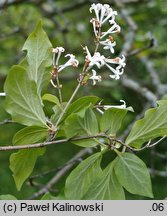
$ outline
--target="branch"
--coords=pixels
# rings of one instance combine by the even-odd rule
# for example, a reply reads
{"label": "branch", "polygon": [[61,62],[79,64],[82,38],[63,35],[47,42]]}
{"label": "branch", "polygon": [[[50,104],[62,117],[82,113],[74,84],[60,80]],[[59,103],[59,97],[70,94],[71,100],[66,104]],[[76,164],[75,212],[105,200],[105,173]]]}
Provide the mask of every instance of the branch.
{"label": "branch", "polygon": [[151,175],[156,175],[162,177],[167,177],[167,171],[163,171],[157,170],[150,168],[148,168],[149,171]]}
{"label": "branch", "polygon": [[0,5],[0,10],[3,9],[4,9],[8,7],[17,5],[22,4],[26,4],[24,3],[29,4],[35,4],[36,5],[41,4],[46,0],[23,0],[25,1],[21,0],[9,0],[11,1],[7,0],[5,0],[2,2],[1,0]]}
{"label": "branch", "polygon": [[129,53],[128,53],[127,57],[134,56],[134,55],[138,55],[138,54],[147,50],[153,47],[154,47],[156,42],[155,43],[155,38],[152,37],[149,42],[146,46],[138,49],[133,50]]}
{"label": "branch", "polygon": [[157,98],[155,94],[151,91],[145,87],[142,87],[140,84],[133,80],[128,78],[126,75],[123,75],[121,81],[122,85],[126,87],[127,88],[133,89],[135,91],[139,94],[143,96],[146,100],[154,104],[155,106],[157,99]]}
{"label": "branch", "polygon": [[66,6],[60,11],[64,12],[68,12],[79,8],[86,5],[86,4],[90,4],[92,2],[89,0],[80,0],[76,2]]}
{"label": "branch", "polygon": [[[31,197],[30,198],[30,199],[34,199],[44,194],[49,191],[53,186],[55,184],[61,179],[61,177],[65,175],[75,164],[78,160],[87,154],[90,153],[90,149],[87,148],[82,150],[78,153],[62,167],[54,177],[44,186],[36,193]],[[136,149],[127,145],[121,141],[116,139],[114,139],[104,134],[104,138],[108,138],[112,144],[113,140],[115,143],[115,141],[119,143],[129,149],[133,151],[134,152],[138,152],[144,149],[153,147],[167,137],[165,136],[161,138],[156,142],[152,144],[149,144],[152,142],[150,141],[143,147],[139,149]],[[113,144],[111,147],[113,148]]]}
{"label": "branch", "polygon": [[151,144],[151,140],[144,146],[141,148],[137,149],[130,146],[126,144],[119,140],[116,140],[116,141],[125,147],[129,149],[134,152],[138,152],[143,150],[147,148],[151,148],[155,146],[160,143],[160,142],[166,138],[166,136],[164,136],[157,141]]}
{"label": "branch", "polygon": [[109,148],[113,149],[115,148],[114,143],[117,142],[133,151],[140,151],[146,148],[150,148],[156,145],[162,140],[167,137],[165,136],[164,136],[159,140],[157,142],[150,145],[150,143],[143,147],[139,149],[136,149],[127,145],[123,142],[114,137],[108,136],[107,134],[103,133],[99,134],[90,136],[86,136],[78,137],[70,139],[64,139],[52,141],[42,143],[30,144],[15,146],[0,146],[0,151],[5,151],[16,150],[25,149],[40,148],[45,147],[51,145],[63,143],[72,141],[76,141],[89,139],[96,138],[104,138],[108,139],[109,143],[105,146],[111,147]]}
{"label": "branch", "polygon": [[159,96],[162,96],[167,90],[167,85],[161,83],[161,82],[159,78],[158,74],[154,67],[153,63],[145,56],[146,57],[142,56],[139,58],[141,61],[145,66],[152,80],[152,83],[156,90]]}
{"label": "branch", "polygon": [[1,123],[0,121],[0,125],[2,125],[10,123],[15,123],[13,121],[9,119],[7,119],[3,120]]}
{"label": "branch", "polygon": [[128,135],[136,121],[142,118],[143,118],[144,115],[147,109],[148,110],[150,108],[150,104],[148,101],[144,106],[143,110],[136,116],[135,117],[135,118],[127,127],[123,132],[121,136],[120,137],[121,140],[125,140],[125,139]]}
{"label": "branch", "polygon": [[50,191],[50,190],[54,184],[56,184],[61,178],[63,176],[75,165],[76,161],[92,151],[90,148],[85,148],[87,149],[84,149],[77,153],[73,158],[69,160],[66,164],[52,179],[43,187],[36,193],[31,197],[28,199],[34,199],[44,194],[49,191]]}
{"label": "branch", "polygon": [[[30,185],[34,186],[34,185],[33,181],[38,178],[42,178],[51,173],[55,173],[59,171],[69,164],[69,161],[68,164],[66,163],[63,165],[51,170],[38,174],[30,177],[29,179]],[[75,162],[75,163],[80,162],[83,160],[81,158],[77,158]]]}
{"label": "branch", "polygon": [[63,143],[73,141],[77,141],[87,139],[95,138],[99,137],[103,137],[106,135],[102,134],[96,134],[98,135],[88,136],[78,137],[71,139],[64,139],[52,141],[42,143],[30,144],[15,146],[0,146],[0,151],[7,151],[16,150],[27,149],[38,148],[45,147],[51,145]]}

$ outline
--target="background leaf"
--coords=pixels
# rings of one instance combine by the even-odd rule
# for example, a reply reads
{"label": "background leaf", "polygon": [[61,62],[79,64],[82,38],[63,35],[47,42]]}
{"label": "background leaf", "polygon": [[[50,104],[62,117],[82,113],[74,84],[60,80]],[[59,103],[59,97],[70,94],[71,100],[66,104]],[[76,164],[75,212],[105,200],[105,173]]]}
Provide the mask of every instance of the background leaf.
{"label": "background leaf", "polygon": [[99,174],[96,180],[89,188],[89,189],[83,198],[89,200],[124,200],[125,198],[124,190],[123,189],[116,177],[114,170],[114,165],[115,161],[113,161],[100,173]]}
{"label": "background leaf", "polygon": [[133,194],[141,195],[153,198],[150,176],[147,168],[144,162],[139,158],[135,155],[131,153],[119,153],[115,164],[114,167],[115,172],[118,180],[123,187],[128,191]]}
{"label": "background leaf", "polygon": [[27,56],[28,68],[27,68],[30,79],[35,81],[37,85],[37,91],[39,95],[43,89],[48,85],[50,78],[50,69],[47,68],[52,65],[51,64],[52,54],[51,50],[52,46],[49,40],[47,35],[43,29],[42,27],[41,20],[37,25],[34,31],[30,34],[25,43],[22,49],[27,51]]}
{"label": "background leaf", "polygon": [[83,196],[87,191],[90,186],[96,179],[98,175],[102,172],[101,169],[100,164],[102,156],[101,153],[96,153],[86,159],[82,162],[71,172],[66,181],[65,188],[65,195],[67,199],[81,199]]}
{"label": "background leaf", "polygon": [[116,134],[120,128],[121,126],[122,121],[124,118],[127,112],[127,110],[125,109],[113,108],[109,108],[111,109],[106,110],[102,116],[100,123],[100,128],[102,132],[108,131],[107,132],[107,134],[112,136],[116,136]]}
{"label": "background leaf", "polygon": [[131,130],[126,140],[126,144],[133,146],[137,148],[140,148],[144,142],[148,141],[151,139],[162,136],[167,135],[167,100],[162,100],[157,102],[159,106],[157,108],[149,109],[146,113],[143,119],[136,121]]}
{"label": "background leaf", "polygon": [[6,100],[5,107],[7,112],[11,114],[12,116],[13,121],[29,126],[35,125],[38,126],[47,127],[46,124],[46,120],[44,112],[43,113],[41,98],[38,96],[36,86],[34,82],[35,81],[30,81],[26,72],[24,68],[19,66],[13,66],[6,80],[4,89],[7,95]]}

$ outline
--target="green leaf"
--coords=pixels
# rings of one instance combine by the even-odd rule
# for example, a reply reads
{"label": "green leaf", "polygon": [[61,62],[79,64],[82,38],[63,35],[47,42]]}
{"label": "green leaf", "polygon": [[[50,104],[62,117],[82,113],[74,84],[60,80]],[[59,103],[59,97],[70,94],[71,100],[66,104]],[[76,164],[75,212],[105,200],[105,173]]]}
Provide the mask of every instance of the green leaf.
{"label": "green leaf", "polygon": [[[12,170],[14,179],[18,190],[20,190],[22,185],[27,178],[29,177],[32,172],[38,157],[44,154],[45,150],[45,148],[40,148],[38,149],[34,149],[20,150],[16,153],[13,153],[10,158],[10,169]],[[23,129],[16,133],[13,139],[13,143],[16,145],[22,145],[40,142],[44,141],[48,136],[48,132],[47,129],[39,127],[33,126],[24,128]]]}
{"label": "green leaf", "polygon": [[55,96],[51,94],[44,94],[42,97],[42,99],[53,103],[57,105],[61,110],[62,108],[62,107],[60,103],[58,98]]}
{"label": "green leaf", "polygon": [[65,197],[68,199],[81,199],[87,191],[92,183],[92,182],[96,180],[97,176],[102,172],[101,169],[100,164],[102,156],[101,153],[96,153],[86,159],[82,162],[71,172],[66,181],[65,188]]}
{"label": "green leaf", "polygon": [[54,112],[54,114],[52,115],[50,119],[53,124],[57,124],[56,123],[62,111],[62,108],[61,110],[59,106],[55,105],[56,106],[52,106],[54,107],[52,108]]}
{"label": "green leaf", "polygon": [[99,100],[99,98],[95,96],[86,96],[84,97],[83,97],[77,100],[70,105],[65,114],[62,120],[63,120],[69,116],[69,115],[73,113],[77,113],[84,109],[89,107],[93,107]]}
{"label": "green leaf", "polygon": [[162,100],[157,102],[159,106],[156,108],[149,109],[146,113],[143,119],[136,121],[132,128],[132,129],[128,136],[126,140],[126,144],[132,146],[137,147],[135,148],[140,148],[144,142],[146,142],[157,137],[161,137],[162,136],[167,135],[167,100]]}
{"label": "green leaf", "polygon": [[20,190],[25,180],[29,177],[32,172],[35,165],[36,161],[38,157],[44,154],[45,150],[45,148],[37,148],[39,149],[34,149],[20,150],[16,153],[13,153],[10,157],[10,168],[13,173],[13,175],[16,185],[17,189]]}
{"label": "green leaf", "polygon": [[43,195],[41,199],[42,200],[65,200],[66,199],[63,194],[62,196],[61,194],[57,196],[53,196],[52,194],[48,193],[47,193]]}
{"label": "green leaf", "polygon": [[8,194],[4,195],[0,195],[0,200],[17,200],[17,198],[15,196]]}
{"label": "green leaf", "polygon": [[25,43],[23,47],[23,50],[27,51],[27,56],[28,68],[28,72],[30,79],[35,81],[37,85],[37,91],[39,95],[43,89],[48,85],[50,78],[50,69],[47,68],[52,65],[51,64],[52,56],[51,48],[52,46],[49,40],[47,35],[43,29],[42,27],[41,20],[37,25],[34,31],[30,34]]}
{"label": "green leaf", "polygon": [[[76,136],[79,135],[79,136],[86,135],[90,136],[95,135],[97,135],[99,131],[98,124],[96,117],[93,111],[89,108],[85,111],[85,116],[86,117],[82,118],[77,114],[72,114],[66,119],[65,124],[64,130],[67,138],[71,138]],[[89,147],[97,145],[96,139],[88,139],[90,140],[72,141],[71,141],[72,143],[85,147]]]}
{"label": "green leaf", "polygon": [[116,136],[116,134],[120,128],[121,126],[122,121],[124,118],[127,112],[127,110],[125,109],[113,108],[109,108],[111,109],[106,110],[102,116],[100,123],[100,128],[102,132],[107,132],[108,135],[112,136]]}
{"label": "green leaf", "polygon": [[7,95],[6,98],[5,107],[7,112],[11,114],[13,121],[29,126],[35,125],[38,126],[47,127],[46,124],[46,119],[42,106],[41,98],[38,96],[36,86],[34,82],[35,81],[30,81],[26,72],[24,68],[19,66],[13,66],[6,80],[4,89]]}
{"label": "green leaf", "polygon": [[99,174],[97,179],[92,184],[89,188],[89,189],[83,198],[83,199],[92,200],[124,200],[125,198],[124,190],[117,179],[117,178],[115,174],[114,169],[115,160],[109,164],[103,171],[103,172]]}
{"label": "green leaf", "polygon": [[139,158],[135,155],[131,153],[119,153],[114,167],[115,172],[118,180],[123,187],[128,191],[133,194],[141,195],[153,198],[151,183],[150,176],[147,168],[144,162]]}
{"label": "green leaf", "polygon": [[43,128],[36,126],[31,126],[24,128],[17,132],[14,137],[13,139],[13,143],[14,145],[31,144],[47,139],[48,135],[48,130],[47,128]]}

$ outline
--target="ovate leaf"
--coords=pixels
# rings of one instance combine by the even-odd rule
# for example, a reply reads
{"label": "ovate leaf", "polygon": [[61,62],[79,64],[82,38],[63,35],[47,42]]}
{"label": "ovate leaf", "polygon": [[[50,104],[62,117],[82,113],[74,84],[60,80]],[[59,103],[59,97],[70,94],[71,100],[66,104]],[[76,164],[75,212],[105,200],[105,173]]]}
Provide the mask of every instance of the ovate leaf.
{"label": "ovate leaf", "polygon": [[36,161],[38,157],[44,154],[45,150],[45,148],[40,148],[36,149],[20,150],[16,153],[13,153],[10,157],[10,168],[13,173],[13,175],[16,185],[17,189],[20,190],[25,180],[29,177],[32,172],[35,165]]}
{"label": "ovate leaf", "polygon": [[13,143],[14,145],[31,144],[47,139],[48,135],[48,130],[47,128],[43,128],[36,126],[31,126],[24,128],[17,132],[14,137],[13,139]]}
{"label": "ovate leaf", "polygon": [[126,140],[126,144],[139,148],[141,147],[143,143],[155,138],[158,137],[162,136],[167,135],[167,100],[162,100],[157,102],[159,106],[156,108],[149,109],[146,113],[143,119],[136,121],[132,128],[132,129]]}
{"label": "ovate leaf", "polygon": [[64,195],[61,194],[57,196],[53,196],[51,193],[47,193],[43,195],[41,199],[42,200],[66,200],[66,197],[65,199]]}
{"label": "ovate leaf", "polygon": [[6,80],[4,90],[5,88],[6,95],[7,93],[5,107],[7,112],[11,114],[13,121],[29,126],[35,125],[38,126],[46,127],[46,120],[44,112],[42,108],[41,98],[38,96],[36,86],[34,82],[35,81],[30,81],[28,76],[24,68],[20,66],[13,66]]}
{"label": "ovate leaf", "polygon": [[99,98],[95,96],[87,96],[83,97],[77,100],[70,105],[65,114],[62,120],[63,120],[69,116],[69,115],[73,113],[77,113],[86,108],[94,106],[99,100]]}
{"label": "ovate leaf", "polygon": [[53,103],[57,105],[61,110],[62,108],[62,107],[60,103],[58,98],[54,95],[50,94],[44,94],[42,97],[42,99]]}
{"label": "ovate leaf", "polygon": [[116,136],[116,134],[120,128],[121,126],[122,121],[124,118],[127,112],[127,110],[125,109],[113,108],[109,108],[111,109],[106,110],[102,116],[100,123],[100,128],[102,132],[106,132],[107,134],[112,136]]}
{"label": "ovate leaf", "polygon": [[89,187],[89,189],[83,198],[83,199],[90,200],[124,200],[125,198],[125,196],[124,191],[115,174],[114,169],[114,165],[115,161],[113,161],[102,171],[104,172],[99,173],[98,177],[94,183]]}
{"label": "ovate leaf", "polygon": [[[71,138],[76,136],[79,135],[79,136],[86,135],[88,136],[97,135],[99,131],[98,124],[96,117],[93,111],[89,108],[85,111],[85,115],[84,118],[82,118],[77,114],[72,114],[66,119],[65,124],[65,133],[67,138]],[[88,139],[90,140],[75,141],[71,141],[72,143],[85,147],[89,147],[97,145],[96,139]]]}
{"label": "ovate leaf", "polygon": [[[12,170],[14,179],[18,190],[20,190],[21,187],[25,180],[29,177],[32,172],[38,157],[44,154],[45,150],[45,148],[37,148],[39,149],[34,149],[20,150],[16,153],[13,153],[10,158],[10,169]],[[16,134],[13,139],[13,143],[16,145],[32,144],[38,142],[43,142],[48,137],[48,133],[47,129],[34,126],[30,127],[28,127],[24,128],[18,132]]]}
{"label": "ovate leaf", "polygon": [[71,172],[66,181],[65,188],[65,195],[67,199],[81,199],[87,191],[92,183],[93,182],[95,181],[98,175],[102,172],[101,169],[100,164],[102,156],[101,153],[95,153],[82,162]]}
{"label": "ovate leaf", "polygon": [[45,32],[42,27],[41,20],[37,25],[34,31],[30,34],[25,43],[22,49],[27,51],[28,72],[30,79],[35,81],[37,85],[37,90],[38,94],[40,94],[42,90],[46,87],[49,82],[50,78],[50,74],[48,68],[51,64],[52,55],[51,50],[52,45],[51,44],[46,33]]}
{"label": "ovate leaf", "polygon": [[119,153],[114,167],[115,172],[118,180],[123,187],[128,191],[133,194],[142,195],[148,197],[153,197],[151,183],[150,176],[147,168],[144,162],[139,158],[135,155],[131,153]]}
{"label": "ovate leaf", "polygon": [[10,194],[6,194],[4,195],[0,195],[0,200],[16,200],[18,199],[14,196]]}

